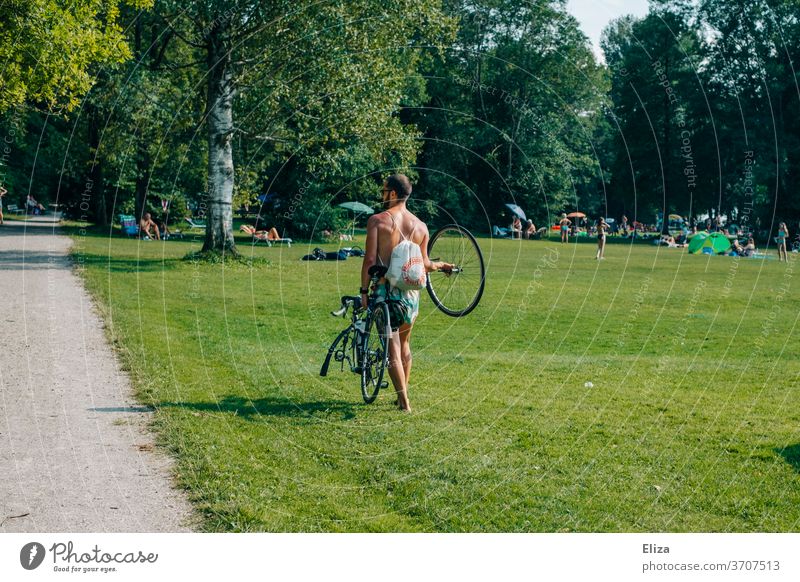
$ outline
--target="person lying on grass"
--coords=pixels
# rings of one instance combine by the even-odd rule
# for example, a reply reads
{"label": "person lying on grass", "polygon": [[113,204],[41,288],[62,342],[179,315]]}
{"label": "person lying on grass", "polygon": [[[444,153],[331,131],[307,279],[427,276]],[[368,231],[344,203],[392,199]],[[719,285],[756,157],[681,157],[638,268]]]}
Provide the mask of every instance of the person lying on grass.
{"label": "person lying on grass", "polygon": [[262,241],[273,241],[278,240],[281,238],[276,228],[272,227],[268,230],[256,230],[256,228],[251,225],[243,224],[240,228],[241,231],[253,236],[256,239]]}
{"label": "person lying on grass", "polygon": [[[443,262],[432,262],[427,253],[429,234],[426,224],[408,210],[405,206],[413,188],[408,178],[402,174],[394,174],[385,180],[382,190],[382,200],[386,210],[368,218],[365,254],[361,274],[361,305],[367,305],[370,279],[369,268],[376,264],[388,266],[394,249],[403,239],[419,245],[426,272],[439,271],[450,272],[454,266]],[[397,395],[397,405],[401,411],[410,411],[408,389],[412,360],[410,345],[410,336],[419,308],[420,290],[401,290],[390,286],[384,277],[378,284],[377,292],[394,306],[399,322],[392,313],[392,332],[388,349],[389,373]]]}

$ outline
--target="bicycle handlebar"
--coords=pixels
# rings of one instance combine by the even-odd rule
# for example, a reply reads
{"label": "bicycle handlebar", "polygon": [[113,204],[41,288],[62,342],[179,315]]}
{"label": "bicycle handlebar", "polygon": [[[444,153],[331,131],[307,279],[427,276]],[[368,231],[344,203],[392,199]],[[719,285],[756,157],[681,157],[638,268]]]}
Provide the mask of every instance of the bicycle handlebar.
{"label": "bicycle handlebar", "polygon": [[341,301],[341,308],[335,311],[331,311],[331,315],[337,317],[345,317],[349,308],[352,306],[356,309],[361,309],[361,298],[358,296],[342,296]]}

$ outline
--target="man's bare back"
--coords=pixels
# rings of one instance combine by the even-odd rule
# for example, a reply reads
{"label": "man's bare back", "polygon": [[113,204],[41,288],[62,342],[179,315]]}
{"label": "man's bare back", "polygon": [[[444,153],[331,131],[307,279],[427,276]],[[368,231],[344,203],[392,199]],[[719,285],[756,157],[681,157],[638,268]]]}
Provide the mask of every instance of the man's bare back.
{"label": "man's bare back", "polygon": [[405,208],[401,209],[395,207],[370,217],[377,231],[377,255],[379,264],[388,266],[393,249],[403,240],[403,236],[422,247],[427,245],[428,231],[426,224]]}

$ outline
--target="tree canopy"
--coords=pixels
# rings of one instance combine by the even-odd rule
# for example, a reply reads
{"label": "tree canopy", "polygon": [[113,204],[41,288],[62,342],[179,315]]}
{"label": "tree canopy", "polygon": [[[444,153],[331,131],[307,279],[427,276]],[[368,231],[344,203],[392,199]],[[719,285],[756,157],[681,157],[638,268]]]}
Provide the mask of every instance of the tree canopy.
{"label": "tree canopy", "polygon": [[[73,213],[107,225],[117,213],[158,213],[168,203],[172,220],[193,212],[209,219],[204,248],[235,253],[231,217],[242,206],[293,238],[311,238],[342,226],[334,204],[350,199],[376,203],[378,182],[391,171],[406,171],[415,181],[414,209],[430,222],[458,220],[481,232],[507,220],[505,203],[518,203],[539,226],[570,209],[603,216],[623,215],[646,222],[672,212],[687,216],[723,215],[767,235],[777,220],[799,220],[800,101],[794,64],[800,45],[800,8],[793,0],[653,0],[645,17],[624,16],[609,24],[602,37],[603,60],[598,59],[563,0],[432,0],[309,2],[238,0],[11,0],[0,5],[0,126],[12,151],[3,157],[0,178],[14,198],[29,190],[44,201],[59,199]],[[90,209],[85,211],[86,181],[92,183]]]}
{"label": "tree canopy", "polygon": [[48,109],[72,111],[92,85],[97,67],[122,62],[131,56],[124,32],[119,23],[120,7],[123,3],[136,8],[145,8],[152,5],[152,0],[67,0],[5,0],[0,7],[0,112],[26,102],[40,105]]}

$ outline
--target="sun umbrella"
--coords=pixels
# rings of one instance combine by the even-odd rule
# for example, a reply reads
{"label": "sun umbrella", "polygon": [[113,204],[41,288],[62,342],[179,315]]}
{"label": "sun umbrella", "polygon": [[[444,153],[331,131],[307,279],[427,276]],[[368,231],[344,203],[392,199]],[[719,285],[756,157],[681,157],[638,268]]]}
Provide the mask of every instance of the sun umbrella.
{"label": "sun umbrella", "polygon": [[669,214],[668,217],[669,220],[674,221],[683,221],[683,217],[679,215],[675,214]]}
{"label": "sun umbrella", "polygon": [[357,216],[362,214],[366,214],[370,215],[374,214],[374,209],[362,203],[355,201],[349,201],[338,204],[338,207],[353,211],[353,219],[351,225],[351,240],[354,236],[355,232],[355,224]]}
{"label": "sun umbrella", "polygon": [[713,254],[719,254],[728,251],[731,247],[730,242],[726,236],[718,232],[708,234],[702,233],[695,234],[690,241],[688,249],[690,253],[697,253],[699,252]]}
{"label": "sun umbrella", "polygon": [[351,201],[349,202],[345,202],[338,204],[339,207],[344,208],[353,212],[357,214],[370,214],[370,215],[374,213],[374,209],[360,202]]}
{"label": "sun umbrella", "polygon": [[568,218],[585,218],[586,216],[584,213],[580,212],[573,212],[568,214],[567,215]]}
{"label": "sun umbrella", "polygon": [[522,220],[528,220],[524,212],[518,205],[514,204],[505,204],[506,207],[510,209],[513,214],[514,214]]}

